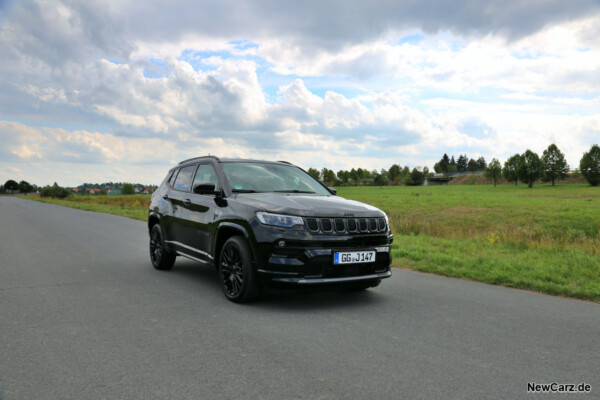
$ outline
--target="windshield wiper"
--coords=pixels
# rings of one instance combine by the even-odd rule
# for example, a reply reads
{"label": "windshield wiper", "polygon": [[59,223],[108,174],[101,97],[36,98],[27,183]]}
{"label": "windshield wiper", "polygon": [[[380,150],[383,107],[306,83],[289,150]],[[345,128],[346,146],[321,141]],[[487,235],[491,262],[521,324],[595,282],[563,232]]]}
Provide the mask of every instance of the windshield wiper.
{"label": "windshield wiper", "polygon": [[243,193],[254,193],[258,192],[256,190],[248,189],[232,189],[232,192]]}
{"label": "windshield wiper", "polygon": [[294,190],[276,190],[272,192],[289,193],[301,193],[312,194],[316,193],[314,191],[310,191]]}

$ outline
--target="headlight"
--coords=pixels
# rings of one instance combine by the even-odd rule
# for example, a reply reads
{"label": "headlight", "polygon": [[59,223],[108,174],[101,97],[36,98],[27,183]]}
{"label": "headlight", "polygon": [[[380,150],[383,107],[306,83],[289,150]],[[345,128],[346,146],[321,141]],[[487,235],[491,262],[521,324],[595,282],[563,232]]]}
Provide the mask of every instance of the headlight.
{"label": "headlight", "polygon": [[262,224],[283,227],[291,227],[297,225],[303,225],[303,221],[302,217],[277,214],[263,212],[259,212],[256,214],[258,219]]}

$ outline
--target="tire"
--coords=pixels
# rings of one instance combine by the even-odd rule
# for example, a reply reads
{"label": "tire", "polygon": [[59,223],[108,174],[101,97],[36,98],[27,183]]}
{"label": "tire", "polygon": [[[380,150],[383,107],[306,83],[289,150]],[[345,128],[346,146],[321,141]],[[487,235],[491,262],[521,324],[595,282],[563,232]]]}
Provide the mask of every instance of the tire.
{"label": "tire", "polygon": [[223,292],[230,301],[237,303],[249,302],[257,299],[260,293],[260,287],[256,279],[256,273],[253,265],[251,252],[246,241],[240,236],[233,236],[226,241],[221,250],[219,260],[219,277]]}
{"label": "tire", "polygon": [[168,250],[165,246],[163,233],[160,224],[156,223],[152,228],[150,232],[150,244],[149,242],[150,257],[153,267],[158,270],[168,270],[172,268],[176,259],[176,255]]}

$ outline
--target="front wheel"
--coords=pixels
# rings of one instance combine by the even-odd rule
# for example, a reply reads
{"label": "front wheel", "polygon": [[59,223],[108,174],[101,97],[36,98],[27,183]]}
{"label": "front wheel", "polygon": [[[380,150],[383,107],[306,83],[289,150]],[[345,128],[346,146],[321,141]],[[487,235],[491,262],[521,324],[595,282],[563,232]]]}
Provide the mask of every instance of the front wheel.
{"label": "front wheel", "polygon": [[151,262],[155,269],[162,270],[168,270],[172,268],[174,264],[176,256],[175,254],[167,250],[165,246],[162,230],[158,223],[152,227],[150,234],[150,241],[149,246]]}
{"label": "front wheel", "polygon": [[219,275],[223,291],[225,295],[230,301],[238,303],[248,302],[257,298],[260,293],[260,286],[258,285],[252,263],[252,256],[247,243],[241,236],[235,236],[228,239],[224,244],[221,251],[219,259]]}

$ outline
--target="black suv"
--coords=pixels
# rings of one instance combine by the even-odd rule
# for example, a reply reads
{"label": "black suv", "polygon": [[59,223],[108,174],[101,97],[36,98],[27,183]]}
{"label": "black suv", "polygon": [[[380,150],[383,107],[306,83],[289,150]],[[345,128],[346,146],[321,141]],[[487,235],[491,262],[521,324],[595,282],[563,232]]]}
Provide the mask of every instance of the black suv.
{"label": "black suv", "polygon": [[352,289],[364,289],[378,285],[381,279],[391,277],[391,244],[393,239],[385,213],[372,206],[338,197],[334,189],[326,187],[303,170],[289,163],[236,159],[226,159],[209,156],[184,160],[171,170],[152,197],[148,218],[151,262],[156,269],[165,270],[172,268],[176,257],[180,255],[217,268],[224,294],[233,302],[243,302],[255,299],[259,294],[261,286],[340,286]]}

